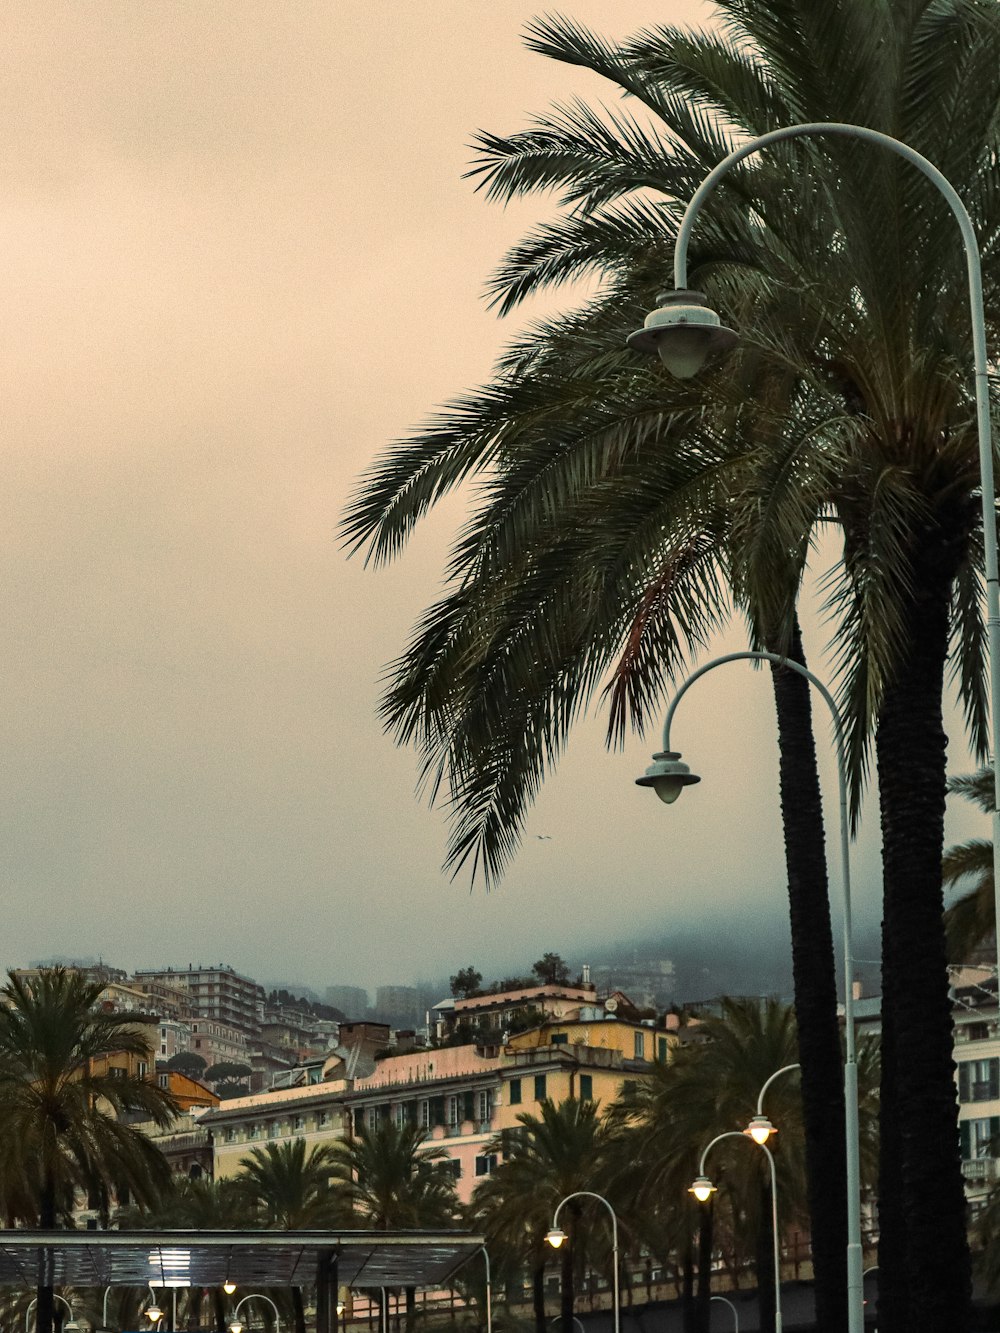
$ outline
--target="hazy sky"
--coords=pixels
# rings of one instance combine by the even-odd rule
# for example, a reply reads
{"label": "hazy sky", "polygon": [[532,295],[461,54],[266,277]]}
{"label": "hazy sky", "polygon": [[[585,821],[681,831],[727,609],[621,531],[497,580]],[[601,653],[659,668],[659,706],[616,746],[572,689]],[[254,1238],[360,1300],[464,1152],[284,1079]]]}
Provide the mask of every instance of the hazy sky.
{"label": "hazy sky", "polygon": [[[483,380],[509,330],[484,308],[481,287],[504,248],[551,205],[538,199],[503,213],[461,180],[474,130],[513,131],[554,98],[600,96],[598,81],[523,51],[519,33],[538,8],[502,0],[349,5],[334,0],[13,1],[4,7],[0,219],[3,445],[0,600],[5,641],[0,802],[5,964],[52,953],[97,954],[124,966],[224,960],[259,977],[365,984],[529,963],[547,948],[591,955],[624,936],[659,936],[706,913],[707,931],[744,929],[748,904],[782,901],[773,709],[768,681],[744,666],[724,668],[696,687],[678,715],[674,739],[706,780],[670,811],[631,784],[660,743],[655,733],[609,757],[599,717],[583,725],[533,815],[523,851],[504,885],[492,895],[443,876],[444,818],[414,799],[415,759],[382,737],[376,718],[379,674],[435,592],[448,539],[462,517],[462,497],[449,500],[393,569],[369,572],[338,549],[335,526],[354,479],[378,450],[451,396]],[[572,0],[560,8],[614,36],[663,18],[683,22],[708,13],[700,5]],[[871,809],[858,855],[857,896],[862,915],[877,916],[877,809]],[[820,670],[823,630],[813,626],[811,653]],[[956,727],[952,767],[969,767]],[[981,827],[963,811],[951,835]]]}

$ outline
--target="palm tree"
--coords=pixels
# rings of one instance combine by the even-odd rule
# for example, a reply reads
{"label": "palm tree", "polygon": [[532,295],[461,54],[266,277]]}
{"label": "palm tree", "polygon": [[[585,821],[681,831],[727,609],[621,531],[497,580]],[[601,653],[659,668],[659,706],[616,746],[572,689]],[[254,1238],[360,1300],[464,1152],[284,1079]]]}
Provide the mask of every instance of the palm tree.
{"label": "palm tree", "polygon": [[[251,1225],[245,1193],[236,1178],[194,1179],[184,1177],[173,1182],[155,1202],[120,1210],[115,1219],[120,1230],[146,1229],[163,1230],[199,1230],[240,1229]],[[128,1327],[138,1318],[141,1301],[124,1289],[112,1297],[112,1304],[118,1308],[117,1327]],[[216,1287],[212,1292],[213,1317],[217,1333],[227,1333],[227,1310],[222,1290]],[[193,1288],[188,1291],[185,1316],[198,1327],[202,1326],[201,1312],[204,1288]],[[91,1323],[99,1327],[101,1309],[96,1307]]]}
{"label": "palm tree", "polygon": [[574,316],[536,328],[513,349],[486,392],[453,405],[432,426],[379,462],[348,516],[347,533],[377,558],[392,555],[437,496],[477,470],[489,478],[450,564],[455,580],[398,663],[385,705],[386,723],[422,749],[431,793],[444,787],[457,812],[450,861],[483,854],[494,870],[513,852],[526,806],[564,744],[573,719],[619,656],[627,682],[610,697],[639,726],[684,653],[714,629],[726,582],[759,635],[791,636],[789,610],[818,524],[834,522],[844,537],[844,557],[829,586],[840,629],[842,684],[858,791],[875,741],[884,846],[884,1034],[880,1281],[883,1326],[950,1328],[969,1300],[969,1267],[956,1136],[941,892],[945,776],[941,694],[951,640],[961,651],[959,683],[976,749],[985,750],[976,455],[967,369],[972,361],[953,219],[909,166],[831,139],[779,149],[732,174],[701,223],[692,277],[748,336],[743,354],[701,385],[654,385],[651,371],[631,367],[618,345],[669,250],[678,205],[735,141],[795,121],[850,121],[892,131],[930,157],[958,187],[973,213],[987,259],[987,293],[997,294],[998,196],[993,184],[1000,16],[988,0],[765,0],[718,0],[722,35],[656,28],[615,49],[571,21],[545,20],[529,29],[533,49],[607,75],[645,119],[572,105],[507,138],[481,135],[478,174],[495,199],[557,187],[565,213],[528,236],[498,269],[492,294],[508,310],[533,291],[588,271],[604,277],[602,293]]}
{"label": "palm tree", "polygon": [[[97,1006],[102,984],[58,967],[27,978],[11,973],[0,991],[0,1123],[3,1127],[2,1165],[6,1200],[21,1218],[49,1230],[71,1210],[74,1193],[80,1190],[95,1198],[106,1215],[113,1196],[126,1190],[140,1202],[153,1200],[169,1181],[169,1167],[159,1150],[129,1121],[139,1119],[165,1128],[178,1112],[172,1096],[148,1078],[110,1067],[107,1058],[122,1054],[137,1060],[150,1058],[148,1039],[129,1015],[102,1013]],[[37,1333],[52,1333],[53,1288],[38,1287]]]}
{"label": "palm tree", "polygon": [[[675,1225],[671,1238],[684,1264],[690,1265],[698,1232],[699,1274],[697,1327],[707,1329],[710,1256],[720,1240],[738,1269],[747,1250],[756,1257],[762,1327],[766,1327],[774,1306],[770,1240],[769,1177],[762,1157],[742,1144],[721,1143],[713,1156],[712,1175],[722,1172],[727,1182],[712,1212],[692,1205],[687,1191],[697,1172],[701,1152],[716,1134],[745,1128],[764,1082],[777,1070],[799,1061],[794,1011],[777,1001],[723,1000],[720,1014],[701,1019],[697,1029],[702,1041],[679,1048],[670,1064],[657,1066],[651,1078],[635,1088],[615,1109],[615,1120],[622,1128],[616,1154],[629,1193],[641,1208],[673,1214]],[[797,1079],[787,1074],[769,1090],[767,1112],[780,1127],[778,1159],[782,1220],[787,1223],[806,1215],[805,1171],[801,1097]]]}
{"label": "palm tree", "polygon": [[[967,890],[951,903],[945,913],[945,922],[949,959],[953,962],[971,961],[983,944],[993,939],[996,927],[995,916],[993,845],[989,839],[975,838],[948,848],[943,859],[942,872],[945,887],[955,889],[964,884]],[[992,814],[994,809],[993,768],[988,766],[974,774],[950,779],[949,790],[967,797],[986,813]]]}
{"label": "palm tree", "polygon": [[[371,1126],[362,1126],[351,1140],[343,1145],[343,1167],[350,1197],[356,1212],[365,1225],[378,1230],[409,1229],[446,1225],[453,1221],[459,1211],[453,1176],[447,1168],[449,1154],[441,1147],[426,1147],[427,1131],[409,1123],[399,1125],[386,1118]],[[412,1327],[416,1311],[415,1288],[408,1287],[405,1294],[407,1327]]]}
{"label": "palm tree", "polygon": [[[240,1161],[240,1173],[235,1179],[235,1192],[260,1214],[268,1227],[285,1230],[296,1230],[329,1227],[343,1223],[350,1210],[350,1188],[344,1153],[339,1144],[318,1145],[309,1150],[304,1139],[298,1137],[287,1142],[255,1148]],[[295,1285],[291,1290],[297,1333],[306,1333],[304,1301],[301,1288]]]}
{"label": "palm tree", "polygon": [[[516,1134],[504,1133],[495,1142],[496,1151],[505,1154],[503,1163],[473,1194],[473,1208],[483,1217],[488,1237],[500,1239],[509,1251],[518,1252],[528,1261],[533,1277],[535,1316],[538,1333],[544,1328],[543,1276],[545,1259],[544,1242],[555,1209],[569,1194],[600,1188],[610,1132],[595,1102],[570,1098],[560,1103],[542,1102],[541,1115],[519,1114]],[[606,1219],[590,1200],[572,1199],[560,1215],[567,1219],[563,1224],[569,1239],[561,1248],[561,1328],[573,1329],[575,1278],[583,1263],[585,1238],[591,1231],[600,1234]],[[594,1226],[585,1228],[580,1223],[591,1216]]]}

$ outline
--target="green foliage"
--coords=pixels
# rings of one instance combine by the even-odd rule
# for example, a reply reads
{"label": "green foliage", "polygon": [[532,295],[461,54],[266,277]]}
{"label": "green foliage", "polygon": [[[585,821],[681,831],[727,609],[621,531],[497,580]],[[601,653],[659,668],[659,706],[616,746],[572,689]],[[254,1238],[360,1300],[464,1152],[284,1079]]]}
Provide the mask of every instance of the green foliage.
{"label": "green foliage", "polygon": [[469,998],[479,994],[482,983],[482,975],[475,967],[470,966],[460,970],[450,978],[450,986],[451,994],[457,998]]}
{"label": "green foliage", "polygon": [[532,972],[537,979],[539,984],[545,985],[566,984],[571,980],[568,966],[558,953],[546,952],[539,960],[532,965]]}
{"label": "green foliage", "polygon": [[[972,961],[978,949],[993,938],[995,927],[995,905],[993,845],[989,839],[976,838],[947,848],[943,859],[942,874],[946,888],[955,889],[966,886],[965,892],[951,903],[944,914],[949,960],[955,963]],[[985,813],[992,814],[994,807],[994,769],[987,766],[972,775],[953,778],[949,783],[949,791],[967,797]]]}
{"label": "green foliage", "polygon": [[204,1058],[195,1052],[187,1051],[181,1051],[170,1058],[166,1063],[166,1069],[175,1071],[185,1074],[198,1080],[206,1070],[206,1062]]}
{"label": "green foliage", "polygon": [[448,1155],[445,1149],[425,1146],[426,1132],[411,1124],[398,1126],[385,1118],[375,1128],[363,1127],[343,1148],[348,1186],[356,1217],[362,1224],[378,1230],[444,1226],[453,1222],[458,1210],[453,1178],[447,1169]]}
{"label": "green foliage", "polygon": [[241,1062],[223,1061],[204,1069],[204,1081],[214,1084],[222,1080],[231,1079],[249,1078],[252,1073],[252,1069],[250,1065]]}
{"label": "green foliage", "polygon": [[149,1079],[109,1068],[108,1057],[122,1055],[138,1060],[151,1060],[146,1036],[129,1015],[102,1013],[97,1002],[103,986],[58,967],[26,980],[12,973],[0,991],[0,1180],[5,1215],[37,1226],[54,1227],[59,1212],[69,1207],[75,1189],[97,1198],[106,1217],[118,1192],[126,1190],[139,1201],[152,1200],[169,1181],[169,1168],[159,1151],[133,1123],[140,1119],[165,1128],[178,1112],[173,1098]]}

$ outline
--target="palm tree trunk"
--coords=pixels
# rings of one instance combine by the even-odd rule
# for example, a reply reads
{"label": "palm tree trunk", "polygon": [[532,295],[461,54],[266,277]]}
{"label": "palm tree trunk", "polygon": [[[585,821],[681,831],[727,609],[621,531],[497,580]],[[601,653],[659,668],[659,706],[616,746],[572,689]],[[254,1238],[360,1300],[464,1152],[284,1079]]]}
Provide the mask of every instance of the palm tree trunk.
{"label": "palm tree trunk", "polygon": [[[780,788],[790,919],[795,1010],[798,1030],[808,1195],[811,1227],[817,1333],[834,1333],[843,1328],[847,1300],[846,1255],[847,1238],[845,1117],[835,964],[828,887],[823,816],[812,721],[811,684],[789,669],[771,668],[778,726],[780,765]],[[799,623],[795,618],[785,656],[805,666]]]}
{"label": "palm tree trunk", "polygon": [[714,1197],[710,1197],[706,1203],[699,1205],[698,1262],[698,1281],[694,1323],[695,1333],[710,1333],[712,1256],[714,1247]]}
{"label": "palm tree trunk", "polygon": [[[889,1271],[880,1276],[880,1288],[889,1299],[880,1308],[880,1328],[887,1333],[920,1327],[921,1333],[953,1333],[968,1326],[971,1278],[957,1128],[957,1109],[943,919],[941,864],[946,784],[946,744],[941,707],[954,553],[943,528],[917,535],[911,593],[903,606],[906,655],[884,696],[876,735],[883,844],[884,902],[883,927],[883,992],[889,1026],[882,1043],[889,1048],[890,1084],[882,1089],[881,1116],[891,1152],[898,1151],[898,1160],[886,1164],[883,1187],[902,1191],[883,1198],[880,1219]],[[906,1216],[902,1246],[892,1232],[901,1216]],[[905,1254],[905,1270],[899,1271],[899,1253]]]}
{"label": "palm tree trunk", "polygon": [[297,1286],[293,1286],[291,1292],[293,1307],[293,1313],[296,1333],[306,1333],[306,1325],[304,1304],[301,1287]]}
{"label": "palm tree trunk", "polygon": [[[759,1193],[759,1220],[756,1232],[756,1268],[759,1312],[759,1326],[762,1333],[775,1333],[775,1280],[772,1238],[773,1234],[770,1186],[762,1181]],[[844,1328],[844,1313],[842,1307],[840,1328]]]}
{"label": "palm tree trunk", "polygon": [[[43,1252],[36,1295],[35,1328],[37,1333],[53,1333],[54,1323],[54,1288],[51,1282],[50,1270],[52,1258],[50,1250]],[[56,1188],[51,1175],[48,1171],[40,1193],[39,1204],[39,1224],[41,1230],[56,1230]]]}
{"label": "palm tree trunk", "polygon": [[560,1327],[561,1333],[574,1333],[573,1317],[575,1312],[574,1273],[574,1232],[571,1232],[569,1238],[563,1246],[561,1252],[561,1280]]}
{"label": "palm tree trunk", "polygon": [[545,1302],[545,1260],[542,1256],[536,1263],[532,1271],[532,1302],[535,1327],[535,1333],[547,1333]]}

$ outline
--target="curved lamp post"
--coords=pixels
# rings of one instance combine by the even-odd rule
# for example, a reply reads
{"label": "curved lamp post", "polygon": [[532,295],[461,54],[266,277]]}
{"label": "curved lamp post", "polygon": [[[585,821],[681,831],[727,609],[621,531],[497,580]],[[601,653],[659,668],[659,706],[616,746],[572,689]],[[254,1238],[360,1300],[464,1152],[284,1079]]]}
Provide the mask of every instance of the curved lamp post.
{"label": "curved lamp post", "polygon": [[[958,224],[965,252],[973,349],[977,431],[982,504],[990,691],[991,745],[994,768],[993,854],[995,919],[997,923],[997,978],[1000,997],[1000,578],[998,574],[997,533],[984,304],[980,253],[973,223],[963,201],[946,177],[926,158],[894,137],[859,125],[821,121],[785,127],[757,137],[730,153],[709,173],[690,200],[679,227],[674,248],[674,291],[659,296],[660,308],[648,315],[643,328],[630,335],[627,341],[636,350],[657,354],[672,373],[683,378],[697,374],[709,356],[727,351],[738,339],[734,332],[722,327],[718,315],[706,306],[700,293],[687,291],[687,254],[690,235],[702,204],[721,179],[740,161],[775,143],[807,136],[833,136],[855,138],[897,154],[923,173],[944,197]],[[862,1327],[856,1320],[850,1326],[852,1333]]]}
{"label": "curved lamp post", "polygon": [[739,1333],[740,1328],[738,1312],[734,1304],[727,1298],[714,1295],[709,1298],[710,1302],[717,1301],[726,1305],[731,1311],[733,1318],[734,1333]]}
{"label": "curved lamp post", "polygon": [[772,1083],[778,1078],[787,1073],[800,1069],[800,1064],[792,1063],[779,1069],[769,1076],[761,1088],[758,1098],[756,1112],[754,1116],[750,1121],[745,1132],[759,1144],[765,1144],[777,1130],[768,1117],[764,1115],[763,1106],[764,1094]]}
{"label": "curved lamp post", "polygon": [[275,1318],[275,1333],[280,1333],[281,1326],[278,1308],[272,1299],[262,1293],[250,1293],[242,1298],[235,1307],[233,1317],[228,1323],[229,1333],[243,1333],[244,1325],[239,1319],[240,1308],[249,1301],[256,1299],[266,1301],[272,1308]]}
{"label": "curved lamp post", "polygon": [[[674,801],[684,786],[700,781],[680,760],[679,752],[670,750],[670,728],[678,704],[692,684],[707,672],[732,661],[764,661],[793,670],[806,679],[823,697],[833,717],[838,776],[841,878],[843,897],[843,944],[845,1043],[844,1079],[847,1210],[847,1265],[848,1333],[863,1333],[863,1303],[860,1189],[860,1147],[853,978],[854,960],[850,865],[850,835],[847,774],[843,721],[831,692],[811,671],[794,661],[769,652],[748,650],[717,657],[691,674],[679,688],[667,712],[663,732],[663,750],[653,756],[654,762],[636,785],[653,787],[664,802]],[[758,1099],[758,1116],[762,1116],[762,1101]]]}
{"label": "curved lamp post", "polygon": [[767,1155],[771,1182],[771,1197],[773,1256],[775,1295],[774,1328],[776,1333],[782,1333],[780,1246],[778,1227],[777,1188],[775,1165],[772,1153],[764,1143],[757,1143],[741,1131],[728,1131],[714,1137],[702,1152],[698,1169],[699,1173],[689,1190],[699,1202],[704,1203],[717,1188],[705,1174],[706,1159],[714,1146],[727,1138],[736,1138],[751,1142]]}
{"label": "curved lamp post", "polygon": [[[66,1307],[69,1313],[70,1321],[75,1321],[74,1312],[71,1303],[64,1297],[58,1293],[53,1292],[53,1299],[61,1301]],[[29,1302],[25,1315],[25,1333],[28,1333],[30,1316],[32,1309],[37,1305],[37,1296]]]}
{"label": "curved lamp post", "polygon": [[552,1226],[544,1239],[554,1248],[558,1250],[567,1238],[567,1234],[558,1227],[559,1215],[564,1205],[573,1199],[583,1197],[595,1199],[604,1205],[611,1217],[613,1252],[613,1333],[620,1333],[620,1303],[618,1227],[617,1216],[614,1209],[607,1199],[594,1191],[580,1190],[565,1196],[558,1204],[553,1215]]}

